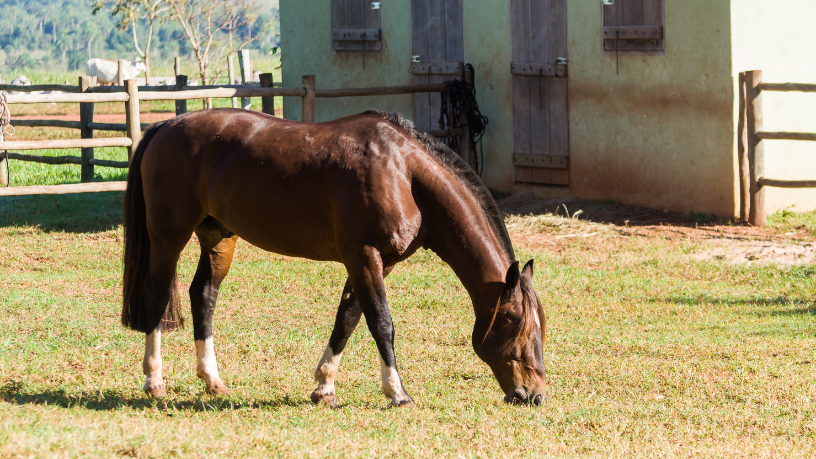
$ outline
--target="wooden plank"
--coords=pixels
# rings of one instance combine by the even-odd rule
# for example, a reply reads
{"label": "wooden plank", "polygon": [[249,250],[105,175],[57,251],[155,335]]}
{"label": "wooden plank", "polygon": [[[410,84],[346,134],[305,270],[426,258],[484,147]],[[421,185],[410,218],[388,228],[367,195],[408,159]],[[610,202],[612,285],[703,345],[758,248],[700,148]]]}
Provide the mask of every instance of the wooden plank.
{"label": "wooden plank", "polygon": [[763,140],[789,140],[812,141],[816,141],[816,133],[808,133],[786,132],[757,132],[756,135],[758,139]]}
{"label": "wooden plank", "polygon": [[617,37],[622,40],[624,39],[631,40],[658,40],[663,38],[663,26],[610,26],[602,28],[602,37],[605,39],[609,39],[613,40]]}
{"label": "wooden plank", "polygon": [[446,51],[446,57],[448,61],[464,61],[464,39],[463,16],[463,0],[445,0],[445,7]]}
{"label": "wooden plank", "polygon": [[747,155],[750,176],[749,183],[750,199],[748,220],[751,225],[763,227],[766,222],[765,193],[762,186],[758,184],[758,179],[765,176],[764,145],[757,136],[756,132],[761,132],[763,127],[763,115],[762,98],[757,88],[762,78],[762,71],[745,72],[745,80],[748,103],[746,109],[746,127],[748,138],[747,146],[748,150]]}
{"label": "wooden plank", "polygon": [[[93,138],[93,131],[89,124],[93,124],[94,107],[94,103],[79,103],[80,119],[80,138],[87,139]],[[81,156],[82,160],[81,169],[81,182],[92,182],[94,178],[94,168],[90,161],[95,156],[93,147],[81,148]],[[79,86],[82,92],[86,92],[91,87],[96,85],[96,77],[82,76],[79,79]]]}
{"label": "wooden plank", "polygon": [[510,9],[511,31],[511,62],[519,62],[521,63],[530,62],[530,51],[529,0],[511,0]]}
{"label": "wooden plank", "polygon": [[772,187],[789,188],[816,188],[816,180],[783,180],[771,179],[762,177],[757,180],[759,187],[768,186]]}
{"label": "wooden plank", "polygon": [[[369,0],[348,0],[348,29],[366,29],[366,14],[365,10],[369,5]],[[338,50],[356,51],[360,51],[364,50],[365,42],[359,41],[348,41],[344,42],[335,42]]]}
{"label": "wooden plank", "polygon": [[[108,131],[115,131],[126,132],[128,126],[124,123],[101,123],[93,122],[89,124],[89,128],[93,130]],[[143,132],[145,130],[152,125],[152,123],[140,123],[140,127]]]}
{"label": "wooden plank", "polygon": [[[429,53],[427,62],[445,62],[454,60],[447,58],[447,52],[445,24],[445,0],[428,0],[428,21],[429,43]],[[434,82],[433,77],[430,82]]]}
{"label": "wooden plank", "polygon": [[127,79],[125,85],[129,98],[125,105],[126,125],[126,136],[131,139],[132,143],[127,147],[128,157],[128,162],[130,162],[140,141],[141,137],[140,111],[139,104],[139,96],[137,83],[135,79]]}
{"label": "wooden plank", "polygon": [[[274,97],[262,97],[262,112],[274,116]],[[259,76],[260,82],[260,87],[273,87],[273,73],[264,73]]]}
{"label": "wooden plank", "polygon": [[[12,152],[8,152],[8,159],[19,160],[19,161],[43,163],[55,165],[74,164],[82,164],[82,158],[77,156],[51,156],[31,155]],[[0,158],[5,159],[6,153],[0,154]]]}
{"label": "wooden plank", "polygon": [[816,92],[816,84],[783,83],[761,83],[758,87],[760,91],[783,91],[788,92],[792,91],[809,92]]}
{"label": "wooden plank", "polygon": [[[246,84],[247,82],[252,80],[252,73],[250,56],[248,50],[238,50],[238,57],[242,84]],[[240,103],[242,109],[251,110],[251,98],[247,97],[242,97]],[[210,106],[211,109],[211,104],[205,104]]]}
{"label": "wooden plank", "polygon": [[92,147],[129,147],[132,143],[131,139],[126,137],[116,137],[114,138],[76,139],[46,140],[26,141],[8,141],[0,142],[0,150],[28,150],[51,149],[83,148]]}
{"label": "wooden plank", "polygon": [[[187,100],[175,100],[175,110],[176,116],[187,113]],[[175,91],[181,91],[183,87],[187,85],[188,77],[185,75],[177,75],[176,80]],[[140,97],[144,98],[144,93],[140,93]],[[237,109],[237,102],[233,104]],[[233,98],[233,102],[238,99]]]}
{"label": "wooden plank", "polygon": [[513,153],[532,154],[530,119],[530,88],[533,77],[523,76],[512,76],[512,95],[513,117]]}
{"label": "wooden plank", "polygon": [[[531,76],[530,95],[529,101],[531,153],[538,155],[549,155],[550,147],[549,96],[549,77],[557,75],[555,66],[548,63],[553,60],[549,53],[549,8],[550,0],[530,0],[530,17],[529,21],[530,41],[530,61],[536,64],[511,65],[511,73],[515,74],[524,73]],[[531,180],[538,183],[548,183],[550,172],[533,171]]]}
{"label": "wooden plank", "polygon": [[[430,103],[431,97],[430,93],[415,93],[413,97],[414,113],[414,121],[417,128],[424,131],[428,131],[436,128],[431,125]],[[428,86],[430,81],[430,75],[412,75],[412,79],[416,86]]]}
{"label": "wooden plank", "polygon": [[16,187],[0,188],[0,196],[48,195],[56,195],[80,193],[95,192],[124,191],[126,188],[126,181],[120,181],[116,182],[96,182],[76,184],[57,185],[47,186],[22,186]]}
{"label": "wooden plank", "polygon": [[[227,59],[228,75],[228,84],[232,85],[235,81],[234,54],[230,53]],[[232,108],[238,108],[238,102],[237,98],[231,98],[231,104]],[[181,88],[177,85],[175,89],[177,90],[181,90]]]}
{"label": "wooden plank", "polygon": [[[411,0],[411,22],[412,56],[419,56],[420,62],[429,62],[429,43],[428,20],[428,0]],[[428,83],[426,77],[421,83]],[[418,81],[413,82],[418,83]]]}
{"label": "wooden plank", "polygon": [[[440,125],[439,121],[442,107],[441,94],[439,93],[429,93],[429,99],[430,103],[429,108],[429,116],[430,128],[431,130],[438,129],[444,129],[445,126]],[[429,82],[432,84],[440,84],[448,80],[448,77],[444,75],[429,75]]]}
{"label": "wooden plank", "polygon": [[302,85],[306,92],[302,99],[302,109],[301,120],[302,122],[313,123],[315,122],[315,75],[302,75]]}
{"label": "wooden plank", "polygon": [[[555,156],[569,156],[569,128],[568,105],[568,79],[564,78],[549,79],[550,85],[549,89],[550,150],[549,154]],[[549,43],[550,59],[568,58],[567,35],[567,13],[566,0],[550,0],[549,31]]]}
{"label": "wooden plank", "polygon": [[128,97],[126,93],[117,93],[108,94],[90,93],[72,94],[68,93],[64,94],[48,94],[26,95],[6,95],[7,103],[12,104],[56,103],[91,103],[114,102],[126,102]]}
{"label": "wooden plank", "polygon": [[515,166],[531,167],[536,168],[567,169],[569,168],[569,158],[560,156],[556,156],[537,154],[517,154],[519,153],[513,155],[513,162]]}
{"label": "wooden plank", "polygon": [[40,84],[23,86],[8,84],[0,84],[0,91],[28,92],[41,91],[58,91],[72,93],[76,93],[80,92],[77,86],[64,84]]}
{"label": "wooden plank", "polygon": [[[331,0],[331,16],[332,30],[339,29],[345,29],[349,28],[348,19],[348,4],[349,0]],[[336,42],[332,39],[332,52],[345,50],[346,43]]]}
{"label": "wooden plank", "polygon": [[616,26],[623,25],[623,20],[622,7],[624,0],[616,0],[613,4],[609,5],[602,5],[603,25],[606,26]]}
{"label": "wooden plank", "polygon": [[333,30],[333,40],[338,41],[377,41],[381,40],[381,31],[378,27],[377,29],[337,29]]}
{"label": "wooden plank", "polygon": [[413,85],[382,87],[362,88],[332,89],[319,89],[315,91],[316,97],[342,97],[365,96],[387,95],[410,94],[437,92],[442,92],[446,90],[445,84],[415,84]]}
{"label": "wooden plank", "polygon": [[371,0],[364,0],[365,22],[365,29],[374,29],[378,30],[379,36],[380,38],[373,43],[367,41],[365,44],[364,51],[382,51],[381,9],[371,9]]}
{"label": "wooden plank", "polygon": [[301,97],[306,93],[302,88],[272,88],[250,87],[245,89],[228,88],[224,88],[197,90],[187,90],[171,92],[144,92],[139,94],[140,100],[186,100],[200,98],[220,98],[243,97]]}
{"label": "wooden plank", "polygon": [[749,104],[748,95],[746,89],[746,85],[745,72],[739,72],[739,105],[738,138],[738,162],[739,174],[740,196],[739,203],[740,209],[739,216],[741,220],[748,222],[750,196],[750,174],[748,158],[748,142],[749,136],[747,130],[747,115],[746,111]]}
{"label": "wooden plank", "polygon": [[411,73],[417,75],[417,74],[440,75],[461,75],[464,66],[464,62],[422,62],[418,63],[412,63],[411,68]]}
{"label": "wooden plank", "polygon": [[532,177],[532,168],[526,167],[514,166],[514,181],[520,183],[531,183]]}
{"label": "wooden plank", "polygon": [[544,168],[530,168],[530,183],[539,184],[550,184],[551,180],[551,175],[552,169]]}
{"label": "wooden plank", "polygon": [[566,66],[553,64],[525,63],[512,62],[511,65],[511,74],[514,75],[530,76],[553,77],[566,77]]}
{"label": "wooden plank", "polygon": [[643,25],[660,25],[664,24],[663,17],[663,0],[643,0]]}
{"label": "wooden plank", "polygon": [[15,127],[54,127],[76,129],[80,129],[80,121],[49,120],[27,119],[16,119],[12,118],[11,125]]}
{"label": "wooden plank", "polygon": [[622,25],[643,25],[643,0],[616,0],[622,2]]}

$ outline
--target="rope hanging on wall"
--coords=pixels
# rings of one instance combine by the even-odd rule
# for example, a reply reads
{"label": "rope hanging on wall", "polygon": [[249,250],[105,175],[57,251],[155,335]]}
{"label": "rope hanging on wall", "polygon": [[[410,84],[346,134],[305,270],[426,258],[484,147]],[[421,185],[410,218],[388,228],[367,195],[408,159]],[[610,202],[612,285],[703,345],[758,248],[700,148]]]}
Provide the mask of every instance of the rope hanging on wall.
{"label": "rope hanging on wall", "polygon": [[[480,112],[476,98],[475,84],[467,82],[462,76],[453,80],[444,83],[448,87],[446,92],[441,93],[441,109],[439,124],[443,129],[447,128],[451,134],[445,139],[448,146],[461,155],[461,150],[458,137],[452,134],[455,128],[462,127],[460,120],[464,117],[469,136],[469,146],[474,155],[474,169],[481,176],[483,169],[484,158],[482,141],[489,119]],[[464,71],[474,75],[474,67],[470,64],[466,64]],[[476,157],[478,143],[481,147],[481,158]]]}

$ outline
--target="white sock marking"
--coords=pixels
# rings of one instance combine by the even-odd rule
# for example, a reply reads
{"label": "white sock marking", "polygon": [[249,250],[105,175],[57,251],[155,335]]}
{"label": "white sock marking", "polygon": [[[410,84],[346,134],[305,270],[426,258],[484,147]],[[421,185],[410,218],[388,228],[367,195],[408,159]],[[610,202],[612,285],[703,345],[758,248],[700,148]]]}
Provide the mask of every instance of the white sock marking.
{"label": "white sock marking", "polygon": [[164,387],[162,375],[161,342],[161,331],[158,329],[147,335],[146,340],[144,357],[143,362],[143,372],[146,378],[144,390],[156,389]]}
{"label": "white sock marking", "polygon": [[381,367],[381,376],[382,390],[385,395],[392,399],[392,404],[398,404],[403,401],[410,399],[403,390],[401,379],[396,369],[387,366],[378,351],[378,355]]}
{"label": "white sock marking", "polygon": [[196,340],[195,342],[197,361],[197,375],[204,380],[208,388],[214,385],[223,384],[218,373],[216,357],[215,358],[213,338],[209,337],[204,340]]}
{"label": "white sock marking", "polygon": [[334,382],[339,366],[340,361],[342,357],[342,352],[336,355],[334,354],[330,345],[327,345],[323,355],[320,360],[315,371],[315,380],[318,384],[317,390],[323,395],[334,394]]}

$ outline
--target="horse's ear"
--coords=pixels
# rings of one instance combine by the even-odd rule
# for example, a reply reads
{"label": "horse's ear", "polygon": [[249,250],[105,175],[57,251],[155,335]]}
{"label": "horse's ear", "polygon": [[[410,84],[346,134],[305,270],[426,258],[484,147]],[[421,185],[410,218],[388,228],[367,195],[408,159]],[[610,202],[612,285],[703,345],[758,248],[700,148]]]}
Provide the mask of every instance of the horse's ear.
{"label": "horse's ear", "polygon": [[504,292],[505,295],[512,294],[518,289],[520,281],[519,263],[515,260],[508,269],[506,277]]}
{"label": "horse's ear", "polygon": [[535,260],[531,259],[525,265],[522,271],[521,275],[525,277],[530,280],[532,280],[534,275],[534,261]]}

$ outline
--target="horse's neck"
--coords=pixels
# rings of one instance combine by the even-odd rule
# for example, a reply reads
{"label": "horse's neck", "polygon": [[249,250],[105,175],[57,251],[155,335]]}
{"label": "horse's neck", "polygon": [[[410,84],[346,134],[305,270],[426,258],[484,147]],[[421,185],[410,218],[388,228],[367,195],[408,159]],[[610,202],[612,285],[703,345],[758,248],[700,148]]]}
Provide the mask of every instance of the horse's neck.
{"label": "horse's neck", "polygon": [[475,212],[467,205],[462,205],[463,200],[450,200],[441,202],[446,217],[437,220],[429,227],[430,237],[427,246],[452,268],[470,295],[477,316],[492,315],[496,302],[503,286],[507,269],[511,263],[499,239],[482,213],[480,209]]}

